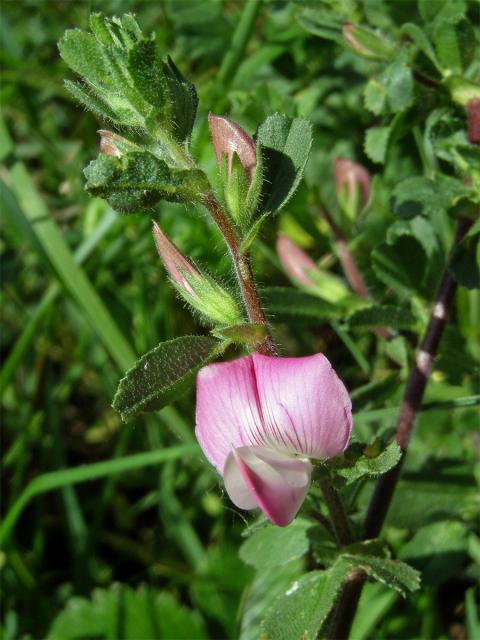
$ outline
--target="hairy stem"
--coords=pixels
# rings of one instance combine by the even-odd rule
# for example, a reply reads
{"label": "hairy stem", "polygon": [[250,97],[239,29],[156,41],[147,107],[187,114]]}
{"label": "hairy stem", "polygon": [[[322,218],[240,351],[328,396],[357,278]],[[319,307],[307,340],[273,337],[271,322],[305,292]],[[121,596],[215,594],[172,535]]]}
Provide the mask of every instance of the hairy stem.
{"label": "hairy stem", "polygon": [[[379,535],[391,503],[414,426],[417,413],[419,412],[425,389],[428,382],[432,364],[446,324],[448,313],[452,304],[457,285],[446,266],[426,330],[417,353],[416,364],[410,373],[397,421],[396,438],[403,454],[399,464],[393,469],[381,477],[371,500],[365,524],[365,540]],[[366,576],[363,571],[355,570],[350,576],[343,588],[331,620],[328,636],[330,640],[344,640],[348,637]],[[462,240],[472,224],[471,220],[459,218],[453,248]]]}
{"label": "hairy stem", "polygon": [[[268,327],[267,322],[258,293],[249,256],[240,252],[240,240],[234,228],[226,216],[221,206],[214,195],[210,193],[206,197],[203,202],[223,236],[231,255],[235,271],[249,319],[251,323],[264,325]],[[256,345],[256,350],[265,355],[277,355],[277,350],[267,327],[267,334],[263,341]]]}
{"label": "hairy stem", "polygon": [[[341,230],[333,219],[329,211],[323,206],[321,211],[324,218],[332,230],[337,254],[344,273],[354,292],[361,298],[368,299],[369,295],[365,283],[354,258],[350,250]],[[379,338],[386,339],[390,339],[394,336],[388,328],[382,328],[375,329],[376,334]]]}
{"label": "hairy stem", "polygon": [[332,483],[330,476],[325,473],[319,479],[319,484],[326,504],[329,512],[335,536],[338,544],[343,546],[353,543],[353,538],[347,515],[340,497]]}

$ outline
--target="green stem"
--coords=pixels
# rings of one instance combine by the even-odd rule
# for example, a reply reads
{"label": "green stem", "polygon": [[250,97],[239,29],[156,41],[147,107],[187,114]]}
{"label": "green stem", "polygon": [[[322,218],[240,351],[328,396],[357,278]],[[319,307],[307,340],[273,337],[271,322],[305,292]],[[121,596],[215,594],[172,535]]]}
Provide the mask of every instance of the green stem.
{"label": "green stem", "polygon": [[327,471],[319,477],[319,485],[323,495],[327,508],[329,512],[336,540],[339,545],[344,546],[353,543],[353,537],[350,526],[349,521],[342,502],[338,493],[335,488]]}

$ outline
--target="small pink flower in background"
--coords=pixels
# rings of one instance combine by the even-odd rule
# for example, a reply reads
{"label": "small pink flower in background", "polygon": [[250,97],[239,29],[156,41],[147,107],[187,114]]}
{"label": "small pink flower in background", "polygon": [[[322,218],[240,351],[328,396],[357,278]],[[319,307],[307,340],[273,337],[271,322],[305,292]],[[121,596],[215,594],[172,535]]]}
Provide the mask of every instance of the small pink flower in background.
{"label": "small pink flower in background", "polygon": [[260,508],[273,523],[282,526],[288,525],[296,515],[309,489],[312,469],[310,458],[322,460],[334,457],[344,451],[348,444],[353,424],[350,398],[344,385],[336,374],[327,358],[321,354],[299,358],[276,358],[254,353],[233,361],[209,365],[199,372],[197,381],[196,436],[206,456],[224,478],[225,487],[232,502],[242,509]]}
{"label": "small pink flower in background", "polygon": [[360,188],[360,202],[363,207],[367,203],[370,196],[371,186],[371,180],[368,171],[362,166],[350,160],[342,158],[336,158],[334,166],[334,171],[336,180],[337,192],[340,195],[346,185],[348,198],[352,200],[355,196],[355,189]]}
{"label": "small pink flower in background", "polygon": [[231,174],[233,154],[237,154],[241,163],[246,170],[249,178],[251,181],[256,165],[256,146],[252,138],[238,125],[226,117],[220,116],[216,116],[210,113],[208,117],[209,127],[218,165],[221,167],[222,159],[222,155],[227,156],[228,166],[228,178]]}
{"label": "small pink flower in background", "polygon": [[202,276],[182,254],[154,220],[152,232],[158,252],[171,279],[182,289],[192,296],[196,297],[195,293],[185,277],[187,275],[200,279]]}
{"label": "small pink flower in background", "polygon": [[308,287],[312,287],[316,286],[314,280],[310,277],[309,273],[320,273],[318,268],[314,261],[297,245],[285,235],[279,234],[277,239],[276,248],[278,256],[286,273],[294,280]]}

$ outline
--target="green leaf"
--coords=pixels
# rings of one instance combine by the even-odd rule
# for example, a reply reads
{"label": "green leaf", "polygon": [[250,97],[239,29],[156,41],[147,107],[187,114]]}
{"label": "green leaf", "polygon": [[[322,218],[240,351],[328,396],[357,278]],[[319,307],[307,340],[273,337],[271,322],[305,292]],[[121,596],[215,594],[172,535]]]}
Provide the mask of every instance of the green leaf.
{"label": "green leaf", "polygon": [[303,556],[309,550],[309,540],[307,534],[308,529],[314,526],[309,521],[298,518],[287,527],[281,528],[270,524],[252,534],[242,545],[239,552],[241,560],[257,569],[281,566]]}
{"label": "green leaf", "polygon": [[480,288],[480,222],[477,222],[454,250],[449,266],[450,272],[458,283],[470,289],[476,289]]}
{"label": "green leaf", "polygon": [[359,309],[355,311],[348,317],[347,322],[350,328],[354,327],[359,328],[388,327],[396,329],[407,329],[413,327],[416,322],[415,317],[408,308],[391,305],[372,305],[372,306]]}
{"label": "green leaf", "polygon": [[313,8],[307,8],[300,13],[297,17],[298,22],[304,29],[313,34],[322,38],[335,41],[339,44],[343,44],[343,35],[342,33],[343,21],[337,13],[318,7]]}
{"label": "green leaf", "polygon": [[454,521],[441,521],[424,526],[417,530],[412,539],[402,546],[400,556],[404,560],[414,566],[422,572],[422,582],[427,585],[438,585],[453,577],[464,564],[467,555],[468,539],[468,529],[463,523]]}
{"label": "green leaf", "polygon": [[397,239],[394,245],[384,243],[374,249],[371,255],[373,269],[379,280],[396,291],[401,298],[407,298],[414,292],[424,293],[423,286],[427,261],[425,251],[415,238],[404,236]]}
{"label": "green leaf", "polygon": [[386,68],[379,77],[378,82],[384,86],[386,100],[384,103],[388,108],[389,112],[396,113],[404,110],[410,106],[413,102],[414,97],[413,92],[414,84],[412,75],[409,64],[409,50],[405,47]]}
{"label": "green leaf", "polygon": [[207,336],[184,336],[160,344],[141,358],[126,374],[120,382],[112,404],[113,408],[119,412],[123,420],[129,419],[141,412],[158,410],[183,393],[193,381],[198,370],[212,359],[217,353],[216,349],[218,342],[215,338]]}
{"label": "green leaf", "polygon": [[264,187],[262,191],[262,200],[261,209],[262,213],[279,211],[290,199],[299,185],[309,154],[312,143],[312,131],[311,124],[306,120],[299,118],[292,119],[277,113],[268,117],[258,129],[256,136],[256,142],[261,146],[264,166]]}
{"label": "green leaf", "polygon": [[384,112],[387,99],[387,89],[384,83],[374,77],[368,81],[365,89],[364,96],[365,107],[370,111],[376,115],[379,115]]}
{"label": "green leaf", "polygon": [[473,25],[468,20],[464,19],[452,24],[445,22],[439,22],[434,31],[434,41],[435,47],[440,64],[451,71],[461,74],[470,64],[474,60],[476,43],[475,42],[475,33]]}
{"label": "green leaf", "polygon": [[93,195],[105,198],[113,208],[121,213],[130,213],[148,210],[161,200],[165,200],[173,202],[190,202],[198,200],[207,188],[207,178],[201,170],[181,170],[170,167],[162,160],[147,152],[130,152],[119,158],[103,154],[89,164],[84,171],[87,180],[86,189]]}
{"label": "green leaf", "polygon": [[393,191],[390,202],[393,213],[400,218],[411,218],[417,215],[429,216],[441,210],[447,211],[463,198],[469,195],[469,189],[460,180],[444,175],[438,175],[435,180],[421,176],[407,178],[396,185]]}
{"label": "green leaf", "polygon": [[195,120],[198,103],[198,97],[195,86],[186,80],[174,63],[169,55],[164,66],[164,71],[170,96],[172,115],[171,129],[174,137],[181,142],[185,142],[189,140]]}
{"label": "green leaf", "polygon": [[401,457],[401,452],[400,448],[396,442],[392,442],[385,447],[379,438],[372,444],[365,447],[356,443],[349,447],[343,456],[328,465],[334,469],[335,473],[345,480],[348,485],[362,477],[378,477],[397,465]]}
{"label": "green leaf", "polygon": [[389,556],[388,550],[384,544],[378,541],[374,540],[350,545],[340,556],[340,560],[350,563],[352,568],[360,568],[376,580],[397,591],[404,596],[409,592],[418,590],[420,586],[420,573],[415,569],[404,562],[397,560],[392,560]]}
{"label": "green leaf", "polygon": [[142,586],[135,591],[128,586],[114,584],[108,589],[96,589],[90,599],[75,596],[69,600],[65,608],[55,619],[47,636],[47,640],[83,640],[87,638],[102,638],[109,640],[120,637],[126,640],[138,640],[138,638],[155,638],[159,640],[177,640],[206,639],[207,635],[202,621],[198,614],[179,604],[171,594],[157,591],[148,587]]}
{"label": "green leaf", "polygon": [[417,25],[413,23],[404,23],[401,28],[401,33],[409,36],[420,51],[424,53],[435,66],[438,70],[439,64],[434,49],[426,33]]}
{"label": "green leaf", "polygon": [[389,139],[391,132],[391,126],[381,126],[379,127],[372,127],[366,131],[365,146],[365,152],[373,162],[381,163],[385,162]]}
{"label": "green leaf", "polygon": [[342,585],[350,572],[349,563],[339,560],[330,569],[323,571],[314,571],[307,573],[293,583],[286,592],[277,597],[265,616],[261,627],[263,640],[290,640],[295,639],[312,640],[316,637],[332,608]]}
{"label": "green leaf", "polygon": [[259,640],[259,631],[261,622],[266,612],[277,597],[286,592],[294,581],[302,576],[304,571],[303,560],[297,559],[288,564],[276,567],[274,571],[269,568],[257,571],[255,578],[246,591],[241,612],[241,626],[239,640]]}
{"label": "green leaf", "polygon": [[312,320],[316,322],[326,321],[343,317],[344,311],[342,308],[326,302],[316,297],[290,287],[267,287],[262,292],[262,298],[269,313],[282,317],[291,318],[300,318]]}

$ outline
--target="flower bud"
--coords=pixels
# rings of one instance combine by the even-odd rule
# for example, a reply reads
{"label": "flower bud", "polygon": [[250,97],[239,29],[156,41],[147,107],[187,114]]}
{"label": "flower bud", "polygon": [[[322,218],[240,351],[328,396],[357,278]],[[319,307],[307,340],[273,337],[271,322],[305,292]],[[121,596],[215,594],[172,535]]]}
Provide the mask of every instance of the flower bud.
{"label": "flower bud", "polygon": [[352,219],[356,217],[358,206],[363,207],[367,203],[370,196],[371,188],[371,180],[368,171],[362,166],[350,160],[342,158],[336,158],[334,166],[334,170],[336,182],[337,194],[340,203]]}
{"label": "flower bud", "polygon": [[294,280],[308,287],[316,287],[315,281],[310,277],[309,273],[321,274],[314,261],[299,247],[285,235],[279,234],[276,245],[277,254],[286,273]]}
{"label": "flower bud", "polygon": [[161,229],[154,220],[153,225],[153,234],[158,252],[173,283],[178,291],[187,302],[217,327],[223,327],[242,323],[242,315],[236,302],[230,294],[226,291],[210,276],[199,271],[187,260]]}
{"label": "flower bud", "polygon": [[233,155],[236,154],[247,173],[249,180],[251,181],[256,165],[256,146],[252,138],[237,124],[225,117],[221,116],[216,116],[210,113],[208,119],[210,132],[218,164],[221,169],[222,165],[222,155],[226,155],[228,166],[228,179],[231,176],[232,168]]}
{"label": "flower bud", "polygon": [[203,277],[182,254],[166,235],[155,221],[153,221],[153,234],[157,250],[172,281],[192,297],[196,297],[195,293],[185,276],[187,275],[194,279]]}
{"label": "flower bud", "polygon": [[359,55],[365,58],[378,61],[387,60],[393,55],[393,48],[387,40],[368,28],[353,24],[349,22],[345,22],[343,26],[343,35],[345,40],[352,50]]}

